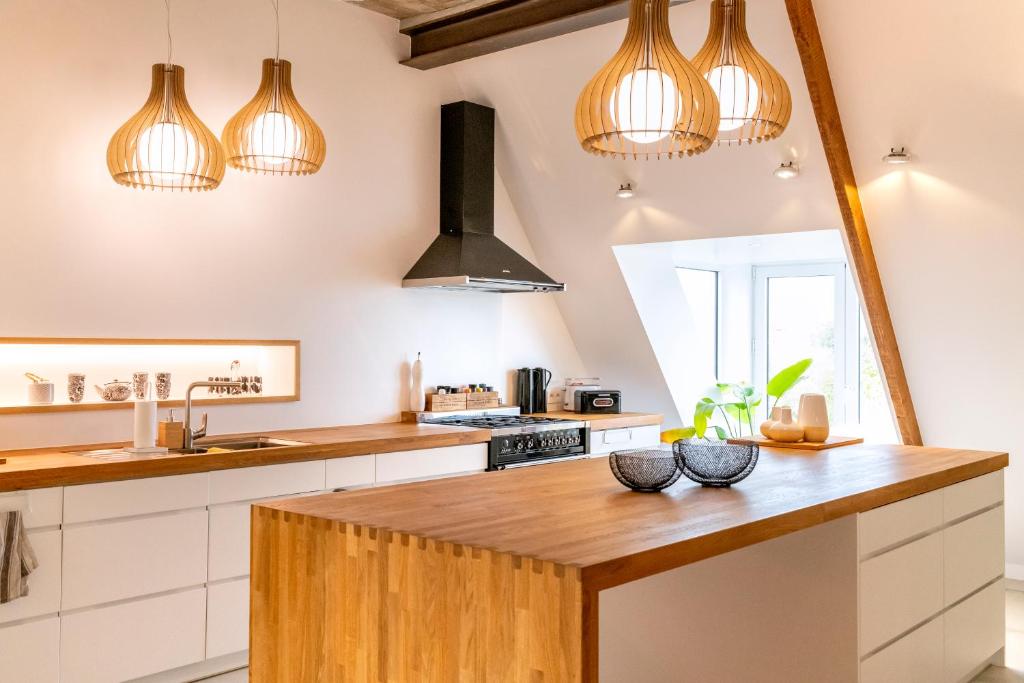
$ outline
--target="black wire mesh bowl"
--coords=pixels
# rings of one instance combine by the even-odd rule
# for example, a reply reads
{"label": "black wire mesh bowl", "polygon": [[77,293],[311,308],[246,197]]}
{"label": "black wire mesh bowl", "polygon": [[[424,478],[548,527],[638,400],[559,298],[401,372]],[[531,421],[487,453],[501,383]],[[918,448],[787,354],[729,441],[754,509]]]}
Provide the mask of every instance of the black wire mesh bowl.
{"label": "black wire mesh bowl", "polygon": [[755,444],[732,444],[722,441],[713,441],[701,439],[686,439],[674,442],[673,448],[676,464],[683,475],[690,479],[707,487],[727,487],[739,482],[749,476],[756,466],[759,454],[759,447]]}
{"label": "black wire mesh bowl", "polygon": [[612,472],[618,481],[632,490],[642,492],[658,492],[670,486],[680,479],[681,475],[671,447],[659,447],[612,452],[609,457],[609,464]]}

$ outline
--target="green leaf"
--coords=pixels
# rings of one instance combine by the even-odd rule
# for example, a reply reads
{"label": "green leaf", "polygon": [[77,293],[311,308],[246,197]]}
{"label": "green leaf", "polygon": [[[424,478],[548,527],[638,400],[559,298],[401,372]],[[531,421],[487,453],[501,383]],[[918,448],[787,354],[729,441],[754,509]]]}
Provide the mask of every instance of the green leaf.
{"label": "green leaf", "polygon": [[664,431],[661,435],[661,442],[664,443],[671,444],[679,440],[693,438],[697,431],[692,427],[685,427],[676,429]]}
{"label": "green leaf", "polygon": [[705,404],[710,404],[714,405],[715,401],[709,397],[705,397],[701,399],[701,402]]}
{"label": "green leaf", "polygon": [[693,419],[695,434],[698,438],[703,438],[706,432],[708,419],[707,404],[703,402],[698,402],[695,411]]}
{"label": "green leaf", "polygon": [[716,432],[719,440],[723,441],[727,440],[728,436],[726,432],[722,427],[718,426],[713,426]]}
{"label": "green leaf", "polygon": [[782,370],[769,380],[766,389],[767,395],[772,397],[779,398],[783,395],[797,383],[812,363],[812,359],[808,358],[800,361]]}
{"label": "green leaf", "polygon": [[745,387],[742,387],[742,395],[746,397],[750,397],[754,395],[755,391],[754,387],[749,386]]}

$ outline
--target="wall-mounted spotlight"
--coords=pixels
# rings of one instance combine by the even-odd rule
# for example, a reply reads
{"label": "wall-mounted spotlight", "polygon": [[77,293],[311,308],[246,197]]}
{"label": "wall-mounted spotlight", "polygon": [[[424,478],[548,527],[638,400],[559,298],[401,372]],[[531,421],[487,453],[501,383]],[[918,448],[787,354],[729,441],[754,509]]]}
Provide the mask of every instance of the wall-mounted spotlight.
{"label": "wall-mounted spotlight", "polygon": [[623,199],[629,199],[634,198],[635,192],[631,183],[627,183],[625,184],[621,184],[619,188],[616,193],[616,197]]}
{"label": "wall-mounted spotlight", "polygon": [[796,178],[800,172],[799,168],[794,161],[790,161],[779,164],[781,165],[775,169],[773,173],[777,178],[785,180]]}
{"label": "wall-mounted spotlight", "polygon": [[890,149],[890,153],[884,156],[882,160],[888,164],[897,165],[910,163],[911,159],[911,155],[907,152],[905,147],[901,147],[898,149],[894,147]]}

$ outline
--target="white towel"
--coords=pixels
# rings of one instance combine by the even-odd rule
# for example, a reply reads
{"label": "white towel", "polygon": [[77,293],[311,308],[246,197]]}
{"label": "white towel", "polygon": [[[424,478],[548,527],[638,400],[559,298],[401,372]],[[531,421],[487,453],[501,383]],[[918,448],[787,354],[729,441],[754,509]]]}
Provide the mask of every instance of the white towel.
{"label": "white towel", "polygon": [[0,511],[0,604],[6,603],[27,595],[29,591],[27,577],[39,565],[25,530],[21,511]]}

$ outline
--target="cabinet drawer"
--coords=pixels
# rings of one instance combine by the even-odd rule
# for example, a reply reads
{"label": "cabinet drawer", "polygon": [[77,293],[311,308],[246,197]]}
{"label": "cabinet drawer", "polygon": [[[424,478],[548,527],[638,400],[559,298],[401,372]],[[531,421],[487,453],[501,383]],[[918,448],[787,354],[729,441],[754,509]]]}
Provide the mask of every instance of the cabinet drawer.
{"label": "cabinet drawer", "polygon": [[217,471],[210,473],[210,503],[214,504],[241,501],[313,491],[319,491],[325,489],[325,464],[323,460],[312,461]]}
{"label": "cabinet drawer", "polygon": [[108,683],[136,678],[203,661],[205,652],[205,587],[177,593],[128,602],[101,608],[81,611],[61,617],[60,656],[61,679],[63,683]]}
{"label": "cabinet drawer", "polygon": [[591,448],[590,453],[597,455],[606,454],[619,450],[624,450],[655,445],[660,442],[660,426],[656,425],[598,431],[591,431]]}
{"label": "cabinet drawer", "polygon": [[911,538],[941,527],[943,522],[943,490],[937,490],[868,511],[859,515],[858,520],[859,554],[863,557]]}
{"label": "cabinet drawer", "polygon": [[66,487],[64,495],[64,524],[70,524],[204,507],[208,504],[208,473],[192,474]]}
{"label": "cabinet drawer", "polygon": [[[61,532],[58,528],[42,531],[29,531],[28,537],[40,565],[28,576],[29,595],[0,606],[0,623],[31,618],[56,613],[60,607],[61,575]],[[0,639],[0,649],[6,646]]]}
{"label": "cabinet drawer", "polygon": [[951,522],[977,511],[996,504],[1002,501],[1004,494],[1003,471],[993,473],[962,482],[943,489],[944,497],[944,518],[947,523]]}
{"label": "cabinet drawer", "polygon": [[206,581],[208,519],[206,509],[150,517],[83,525],[64,530],[64,551],[62,593],[62,609],[72,609],[202,584]]}
{"label": "cabinet drawer", "polygon": [[938,613],[943,608],[943,584],[942,569],[943,547],[942,534],[933,534],[863,562],[860,566],[860,655],[868,653]]}
{"label": "cabinet drawer", "polygon": [[429,478],[461,473],[486,470],[487,464],[487,444],[475,444],[471,445],[416,450],[382,454],[376,455],[376,481],[380,483]]}
{"label": "cabinet drawer", "polygon": [[[49,618],[0,628],[0,680],[21,683],[59,683],[59,661],[60,627],[59,619],[54,616]],[[66,678],[65,681],[72,681],[76,679]]]}
{"label": "cabinet drawer", "polygon": [[375,482],[375,455],[363,455],[326,460],[326,489],[370,485]]}
{"label": "cabinet drawer", "polygon": [[998,581],[945,613],[945,675],[944,680],[948,683],[958,683],[1003,647],[1005,642],[1005,589],[1003,581]]}
{"label": "cabinet drawer", "polygon": [[212,585],[208,587],[206,657],[210,658],[247,650],[249,646],[249,579],[245,578]]}
{"label": "cabinet drawer", "polygon": [[1004,507],[1000,506],[947,528],[943,531],[944,541],[944,604],[948,606],[1003,574],[1005,565],[1004,552]]}
{"label": "cabinet drawer", "polygon": [[213,581],[250,575],[250,535],[251,503],[237,503],[210,508],[209,516],[210,531],[208,580]]}
{"label": "cabinet drawer", "polygon": [[862,662],[860,683],[935,683],[943,678],[944,634],[942,617],[937,617],[869,658]]}
{"label": "cabinet drawer", "polygon": [[16,508],[22,510],[25,529],[30,529],[51,526],[59,526],[62,520],[63,488],[48,488],[0,494],[0,503],[15,501],[11,505],[1,507],[7,509]]}

